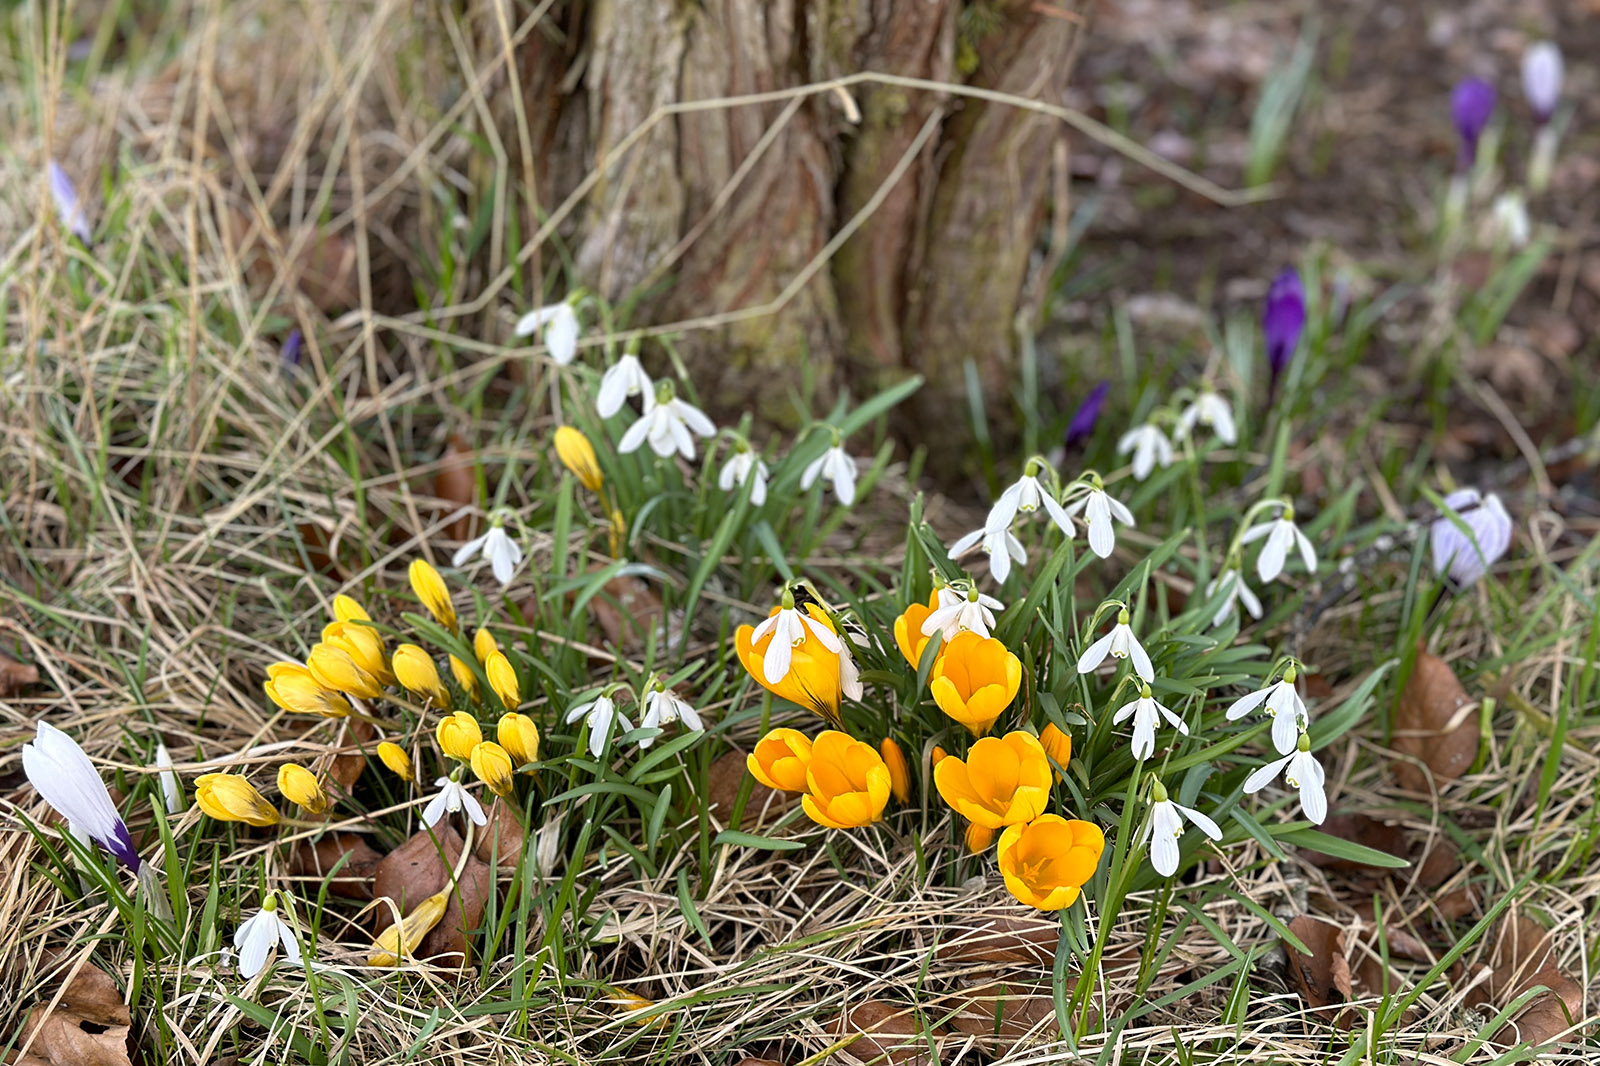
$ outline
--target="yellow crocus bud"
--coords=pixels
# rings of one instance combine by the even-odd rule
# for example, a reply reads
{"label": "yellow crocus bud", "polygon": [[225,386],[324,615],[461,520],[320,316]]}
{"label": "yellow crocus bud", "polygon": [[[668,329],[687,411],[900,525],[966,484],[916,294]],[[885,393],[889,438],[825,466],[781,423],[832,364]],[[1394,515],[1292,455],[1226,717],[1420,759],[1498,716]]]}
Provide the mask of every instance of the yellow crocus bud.
{"label": "yellow crocus bud", "polygon": [[609,544],[612,558],[622,558],[622,548],[626,541],[627,533],[627,522],[620,509],[613,508],[610,515],[609,524]]}
{"label": "yellow crocus bud", "polygon": [[336,620],[341,622],[358,621],[371,621],[370,616],[356,600],[346,594],[338,594],[333,601],[333,612]]}
{"label": "yellow crocus bud", "polygon": [[470,761],[472,751],[482,740],[481,730],[475,718],[467,712],[457,711],[442,718],[436,728],[436,737],[441,748],[447,756],[463,761]]}
{"label": "yellow crocus bud", "polygon": [[970,854],[979,855],[986,851],[993,842],[996,835],[996,829],[972,823],[967,826],[964,839],[965,846]]}
{"label": "yellow crocus bud", "polygon": [[491,687],[502,702],[507,710],[514,710],[521,705],[519,685],[515,671],[508,659],[503,653],[496,651],[489,656],[484,663],[485,672]]}
{"label": "yellow crocus bud", "polygon": [[773,728],[757,742],[756,748],[747,757],[747,768],[753,777],[766,787],[781,791],[802,792],[807,790],[807,773],[811,760],[812,740],[793,728]]}
{"label": "yellow crocus bud", "polygon": [[243,776],[227,773],[209,773],[196,778],[196,803],[202,811],[217,820],[245,822],[258,827],[272,826],[280,821],[280,814]]}
{"label": "yellow crocus bud", "polygon": [[359,622],[334,622],[325,627],[322,634],[322,641],[344,650],[360,668],[373,676],[380,685],[387,686],[394,682],[383,639],[373,627]]}
{"label": "yellow crocus bud", "polygon": [[1048,723],[1039,735],[1040,744],[1057,767],[1056,778],[1063,781],[1066,768],[1071,759],[1072,745],[1071,737],[1053,723]]}
{"label": "yellow crocus bud", "polygon": [[997,854],[998,865],[1009,891],[1022,903],[1044,910],[1061,910],[1075,903],[1083,885],[1094,875],[1105,847],[1104,834],[1098,826],[1086,821],[1065,819],[1055,814],[1044,814],[1029,824],[1010,825],[1001,836]]}
{"label": "yellow crocus bud", "polygon": [[581,431],[571,426],[561,426],[555,431],[554,442],[558,457],[564,466],[576,476],[580,482],[592,492],[599,494],[603,485],[603,477],[593,445]]}
{"label": "yellow crocus bud", "polygon": [[408,574],[411,586],[419,600],[440,624],[453,632],[457,629],[457,618],[447,587],[436,569],[424,560],[418,559],[411,563]]}
{"label": "yellow crocus bud", "polygon": [[1022,669],[1020,660],[997,639],[981,637],[971,630],[962,630],[945,644],[930,673],[930,691],[940,709],[948,716],[966,726],[974,736],[983,736],[1015,698],[1021,685]]}
{"label": "yellow crocus bud", "polygon": [[361,667],[347,650],[328,643],[315,644],[307,661],[308,668],[313,678],[324,687],[365,699],[376,699],[383,695],[383,685],[378,678]]}
{"label": "yellow crocus bud", "polygon": [[475,775],[496,794],[506,798],[512,796],[514,767],[510,754],[499,744],[489,740],[476,745],[471,751],[470,764]]}
{"label": "yellow crocus bud", "polygon": [[394,742],[384,741],[377,746],[377,754],[385,766],[394,773],[409,782],[416,780],[413,763],[406,751]]}
{"label": "yellow crocus bud", "polygon": [[803,809],[816,823],[832,828],[866,827],[881,818],[891,791],[890,774],[879,753],[868,744],[839,731],[829,730],[821,733],[813,743],[807,774],[807,792],[802,798]]}
{"label": "yellow crocus bud", "polygon": [[401,686],[413,693],[431,701],[437,708],[450,709],[451,700],[432,659],[423,648],[412,644],[403,644],[396,648],[392,662],[394,673]]}
{"label": "yellow crocus bud", "polygon": [[537,761],[539,756],[540,734],[537,726],[529,716],[518,713],[508,713],[500,719],[497,729],[497,738],[500,746],[506,750],[515,765],[519,767]]}
{"label": "yellow crocus bud", "polygon": [[901,805],[908,804],[910,799],[910,777],[909,766],[903,751],[892,738],[885,738],[880,745],[880,754],[885,765],[889,770],[892,794]]}
{"label": "yellow crocus bud", "polygon": [[343,695],[320,684],[306,667],[298,663],[280,662],[267,666],[268,679],[263,686],[266,693],[277,706],[292,713],[314,714],[329,718],[346,717],[352,708]]}
{"label": "yellow crocus bud", "polygon": [[424,899],[400,921],[393,924],[377,936],[368,959],[368,966],[393,966],[416,949],[443,917],[454,888],[448,882],[442,891]]}
{"label": "yellow crocus bud", "polygon": [[481,689],[477,676],[468,664],[452,655],[449,659],[452,675],[471,701],[480,703],[482,698]]}
{"label": "yellow crocus bud", "polygon": [[480,664],[486,662],[490,655],[498,651],[498,644],[489,629],[485,627],[477,630],[474,636],[474,652]]}
{"label": "yellow crocus bud", "polygon": [[280,793],[309,813],[314,815],[323,813],[329,807],[329,798],[313,773],[304,767],[293,763],[287,763],[280,767],[277,780]]}
{"label": "yellow crocus bud", "polygon": [[943,759],[948,757],[948,753],[942,747],[935,745],[932,749],[930,755],[931,767],[936,768]]}

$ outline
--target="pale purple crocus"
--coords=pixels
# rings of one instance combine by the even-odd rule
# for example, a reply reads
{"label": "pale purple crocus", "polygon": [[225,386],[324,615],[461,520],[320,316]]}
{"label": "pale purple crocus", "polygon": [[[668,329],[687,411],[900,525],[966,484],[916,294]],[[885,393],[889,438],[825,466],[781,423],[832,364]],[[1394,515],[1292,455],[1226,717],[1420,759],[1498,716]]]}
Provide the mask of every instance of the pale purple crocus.
{"label": "pale purple crocus", "polygon": [[299,366],[303,345],[303,336],[300,329],[296,328],[291,330],[284,342],[281,349],[281,361],[286,370],[295,370]]}
{"label": "pale purple crocus", "polygon": [[1109,381],[1102,381],[1097,384],[1074,414],[1068,426],[1065,443],[1068,449],[1080,446],[1088,439],[1096,425],[1103,410],[1110,385]]}
{"label": "pale purple crocus", "polygon": [[55,159],[48,161],[48,174],[51,194],[61,223],[68,231],[87,246],[91,241],[91,233],[76,190],[75,184]]}
{"label": "pale purple crocus", "polygon": [[[1475,489],[1461,489],[1445,497],[1444,504],[1455,516],[1441,515],[1433,521],[1429,532],[1433,566],[1436,574],[1450,579],[1459,587],[1467,587],[1481,579],[1489,566],[1504,555],[1509,546],[1514,523],[1496,494],[1482,495]],[[1458,520],[1472,532],[1470,537],[1457,525]]]}
{"label": "pale purple crocus", "polygon": [[1496,90],[1489,82],[1478,78],[1467,78],[1458,84],[1452,94],[1452,119],[1461,141],[1458,161],[1461,171],[1469,170],[1474,164],[1479,141],[1490,120],[1496,104]]}
{"label": "pale purple crocus", "polygon": [[1300,341],[1306,321],[1305,292],[1302,282],[1295,268],[1289,267],[1280,272],[1269,287],[1263,312],[1262,325],[1271,377],[1271,391],[1275,393],[1279,379],[1291,361]]}
{"label": "pale purple crocus", "polygon": [[1564,73],[1564,64],[1562,54],[1558,46],[1549,40],[1531,44],[1523,55],[1521,72],[1524,94],[1538,124],[1542,126],[1550,121],[1560,98]]}

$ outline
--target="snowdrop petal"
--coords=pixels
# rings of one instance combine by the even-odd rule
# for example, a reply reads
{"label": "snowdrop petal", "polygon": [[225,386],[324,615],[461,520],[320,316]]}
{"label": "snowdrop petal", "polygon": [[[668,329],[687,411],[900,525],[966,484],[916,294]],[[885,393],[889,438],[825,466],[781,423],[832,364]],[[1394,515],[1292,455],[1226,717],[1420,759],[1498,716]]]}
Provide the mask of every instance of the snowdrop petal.
{"label": "snowdrop petal", "polygon": [[1279,775],[1293,757],[1292,753],[1273,762],[1263,765],[1250,774],[1243,787],[1245,793],[1252,794],[1260,791]]}
{"label": "snowdrop petal", "polygon": [[1080,658],[1077,664],[1077,671],[1081,674],[1090,673],[1100,666],[1110,651],[1115,631],[1113,631],[1091,645]]}
{"label": "snowdrop petal", "polygon": [[1153,665],[1145,650],[1135,638],[1130,643],[1130,654],[1136,675],[1148,683],[1154,681]]}
{"label": "snowdrop petal", "polygon": [[1291,754],[1296,750],[1299,734],[1299,726],[1293,714],[1280,714],[1273,717],[1271,730],[1274,746],[1280,754]]}
{"label": "snowdrop petal", "polygon": [[829,456],[828,451],[808,464],[802,474],[800,485],[802,491],[809,490],[821,474],[825,462]]}
{"label": "snowdrop petal", "polygon": [[1132,741],[1132,753],[1136,759],[1142,761],[1146,759],[1153,753],[1155,746],[1155,725],[1153,720],[1154,716],[1140,713],[1136,713]]}
{"label": "snowdrop petal", "polygon": [[1293,531],[1302,562],[1309,574],[1315,575],[1318,565],[1318,558],[1314,547],[1309,538],[1296,527]]}
{"label": "snowdrop petal", "polygon": [[1225,715],[1226,719],[1230,721],[1235,721],[1245,716],[1264,702],[1273,691],[1272,687],[1268,686],[1238,699],[1230,706]]}
{"label": "snowdrop petal", "polygon": [[455,568],[461,568],[476,554],[481,550],[489,535],[487,533],[481,536],[469,541],[456,551],[452,557],[451,566]]}
{"label": "snowdrop petal", "polygon": [[618,446],[619,453],[626,454],[636,451],[644,442],[652,427],[652,420],[649,415],[645,415],[631,425],[620,440]]}
{"label": "snowdrop petal", "polygon": [[1174,803],[1174,807],[1193,824],[1214,841],[1220,840],[1223,834],[1217,823],[1208,816],[1197,810]]}
{"label": "snowdrop petal", "polygon": [[620,411],[627,398],[630,381],[622,364],[618,363],[606,371],[597,394],[596,404],[597,410],[602,418],[608,418]]}
{"label": "snowdrop petal", "polygon": [[254,978],[265,968],[267,956],[276,939],[274,931],[265,924],[263,919],[270,920],[272,916],[262,911],[249,920],[239,931],[245,934],[241,942],[237,937],[235,946],[239,953],[239,973],[247,979]]}

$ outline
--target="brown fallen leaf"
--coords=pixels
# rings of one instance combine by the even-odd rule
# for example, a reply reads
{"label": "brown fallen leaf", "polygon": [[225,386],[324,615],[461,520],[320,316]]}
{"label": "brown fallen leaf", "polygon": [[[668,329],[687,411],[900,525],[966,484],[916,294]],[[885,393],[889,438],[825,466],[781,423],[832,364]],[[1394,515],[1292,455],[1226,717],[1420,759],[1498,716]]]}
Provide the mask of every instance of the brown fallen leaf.
{"label": "brown fallen leaf", "polygon": [[39,673],[37,667],[19,662],[0,652],[0,699],[6,699],[20,695],[25,687],[39,683]]}
{"label": "brown fallen leaf", "polygon": [[1335,926],[1307,915],[1301,915],[1290,921],[1289,930],[1312,950],[1307,956],[1285,941],[1285,948],[1295,982],[1308,1005],[1343,1029],[1350,1029],[1352,1022],[1350,1013],[1342,1008],[1353,996],[1351,969],[1345,955],[1344,932]]}
{"label": "brown fallen leaf", "polygon": [[993,917],[974,922],[952,921],[934,955],[940,960],[966,960],[1030,964],[1041,966],[1052,966],[1059,939],[1061,926],[1058,921],[1041,915],[1022,917]]}
{"label": "brown fallen leaf", "polygon": [[649,634],[661,635],[666,617],[663,602],[646,581],[634,575],[625,575],[606,582],[600,594],[591,597],[590,606],[607,642],[626,654],[642,649]]}
{"label": "brown fallen leaf", "polygon": [[1484,991],[1496,1006],[1504,1007],[1534,987],[1543,986],[1550,990],[1534,997],[1494,1038],[1496,1043],[1509,1044],[1524,1041],[1537,1045],[1553,1041],[1584,1016],[1585,995],[1583,989],[1564,975],[1556,964],[1551,934],[1537,923],[1517,915],[1501,921],[1490,962],[1490,974]]}
{"label": "brown fallen leaf", "polygon": [[[1410,850],[1403,828],[1364,814],[1339,814],[1330,816],[1318,828],[1324,833],[1404,859]],[[1384,869],[1341,857],[1334,856],[1308,848],[1300,848],[1300,853],[1306,860],[1325,870],[1371,874]]]}
{"label": "brown fallen leaf", "polygon": [[[130,1066],[130,1014],[112,978],[91,963],[85,963],[63,992],[54,1010],[46,1014],[49,996],[34,1009],[18,1034],[17,1047],[28,1046],[29,1054],[17,1060],[17,1066],[36,1066],[45,1062],[54,1066]],[[77,962],[69,952],[50,952],[51,962],[59,965],[63,978]]]}
{"label": "brown fallen leaf", "polygon": [[[330,781],[336,782],[346,794],[353,790],[367,763],[367,755],[359,749],[335,755],[329,762],[327,776]],[[377,737],[376,728],[369,722],[352,717],[346,720],[348,724],[346,739],[347,744],[359,744],[370,749]]]}
{"label": "brown fallen leaf", "polygon": [[991,1043],[1006,1049],[1035,1034],[1051,1038],[1057,1032],[1054,1001],[1047,987],[1029,989],[1002,983],[981,983],[962,990],[962,996],[971,998],[949,1019],[950,1026],[969,1035],[987,1039]]}
{"label": "brown fallen leaf", "polygon": [[[1442,783],[1454,780],[1469,769],[1479,750],[1478,723],[1472,709],[1474,704],[1445,660],[1420,650],[1414,669],[1403,691],[1395,714],[1393,748],[1422,762],[1432,771],[1432,780]],[[1428,792],[1429,776],[1414,761],[1402,758],[1394,761],[1393,770],[1402,787],[1414,792]]]}
{"label": "brown fallen leaf", "polygon": [[940,1059],[927,1034],[921,1029],[910,1007],[870,999],[858,1003],[832,1020],[828,1029],[835,1037],[848,1038],[857,1033],[848,1045],[846,1054],[859,1061],[892,1066],[938,1066]]}
{"label": "brown fallen leaf", "polygon": [[334,895],[363,902],[372,900],[374,875],[382,856],[359,833],[338,832],[299,840],[289,852],[288,869],[292,876],[322,880],[337,866],[337,872],[329,882],[329,891]]}
{"label": "brown fallen leaf", "polygon": [[[464,438],[455,433],[448,437],[438,470],[433,480],[433,496],[456,506],[448,509],[452,511],[472,505],[477,498],[477,483],[474,471],[474,453]],[[474,534],[474,518],[469,512],[454,521],[445,530],[445,536],[454,541],[469,541]]]}
{"label": "brown fallen leaf", "polygon": [[741,1060],[734,1066],[784,1066],[786,1065],[776,1060],[768,1059],[746,1058]]}
{"label": "brown fallen leaf", "polygon": [[502,798],[497,796],[487,812],[488,823],[477,832],[473,850],[476,858],[486,863],[493,861],[502,868],[515,866],[523,850],[526,833],[520,821],[520,813]]}
{"label": "brown fallen leaf", "polygon": [[[444,889],[461,856],[464,841],[447,822],[441,822],[431,833],[421,830],[380,861],[374,875],[374,899],[390,898],[403,915],[423,900]],[[415,956],[426,959],[443,954],[459,954],[465,961],[467,950],[467,934],[479,925],[491,886],[491,874],[488,866],[470,855],[463,866],[456,891],[451,892],[444,916],[420,944]],[[395,908],[382,905],[373,908],[375,935],[393,924]]]}
{"label": "brown fallen leaf", "polygon": [[[736,749],[725,753],[714,761],[708,769],[708,808],[726,823],[731,816],[742,783],[748,773],[745,752]],[[759,826],[764,822],[775,821],[780,814],[799,802],[799,794],[782,792],[771,789],[757,781],[752,781],[752,789],[741,815],[740,824],[730,827],[736,829]]]}

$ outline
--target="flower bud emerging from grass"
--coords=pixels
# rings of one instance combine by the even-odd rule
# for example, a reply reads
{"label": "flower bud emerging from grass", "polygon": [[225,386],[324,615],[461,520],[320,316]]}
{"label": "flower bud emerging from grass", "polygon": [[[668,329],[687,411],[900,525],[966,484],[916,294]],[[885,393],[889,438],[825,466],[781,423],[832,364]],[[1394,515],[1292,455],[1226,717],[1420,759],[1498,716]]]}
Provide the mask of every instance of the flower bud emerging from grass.
{"label": "flower bud emerging from grass", "polygon": [[244,822],[257,827],[268,827],[280,822],[279,812],[267,802],[250,782],[240,775],[225,773],[210,773],[197,778],[195,784],[197,805],[208,815],[220,821]]}
{"label": "flower bud emerging from grass", "polygon": [[1071,737],[1053,723],[1048,723],[1040,733],[1039,740],[1042,748],[1057,767],[1056,774],[1058,780],[1064,780],[1066,768],[1071,759],[1072,747]]}
{"label": "flower bud emerging from grass", "polygon": [[442,751],[448,756],[465,762],[470,760],[473,749],[482,742],[481,730],[476,719],[468,712],[458,711],[442,718],[436,727],[436,738]]}
{"label": "flower bud emerging from grass", "polygon": [[748,770],[755,779],[768,788],[789,792],[803,792],[807,790],[807,772],[811,761],[812,741],[799,731],[788,728],[777,728],[769,731],[757,744],[746,760]]}
{"label": "flower bud emerging from grass", "polygon": [[891,788],[892,793],[898,802],[903,805],[908,804],[910,800],[910,775],[908,763],[900,746],[891,738],[885,738],[880,745],[880,754],[890,774]]}
{"label": "flower bud emerging from grass", "polygon": [[1021,685],[1021,661],[996,639],[981,637],[970,631],[962,631],[946,643],[932,671],[930,689],[936,703],[946,715],[967,727],[974,736],[983,736],[1014,699]]}
{"label": "flower bud emerging from grass", "polygon": [[389,770],[408,782],[415,781],[414,767],[410,757],[404,749],[394,742],[384,741],[377,746],[377,753],[381,761]]}
{"label": "flower bud emerging from grass", "polygon": [[555,431],[554,444],[560,461],[586,488],[597,494],[601,491],[604,481],[595,450],[587,437],[579,430],[570,426],[561,426]]}
{"label": "flower bud emerging from grass", "polygon": [[938,605],[937,594],[931,596],[927,604],[916,602],[910,604],[896,620],[894,626],[894,635],[898,648],[913,669],[919,668],[923,652],[930,638],[923,633],[923,624]]}
{"label": "flower bud emerging from grass", "polygon": [[304,767],[293,763],[286,763],[280,767],[277,780],[280,793],[310,814],[315,815],[325,812],[329,805],[329,798],[312,772]]}
{"label": "flower bud emerging from grass", "polygon": [[342,694],[319,683],[307,667],[298,663],[280,662],[267,666],[268,679],[264,684],[264,691],[277,706],[292,713],[312,714],[332,718],[348,716],[351,709],[349,702]]}
{"label": "flower bud emerging from grass", "polygon": [[311,675],[320,686],[363,699],[376,699],[383,695],[383,684],[377,677],[362,667],[349,652],[335,645],[323,642],[314,645],[306,663]]}
{"label": "flower bud emerging from grass", "polygon": [[458,684],[472,702],[481,702],[482,697],[481,688],[477,675],[467,663],[452,655],[449,659],[451,672]]}
{"label": "flower bud emerging from grass", "polygon": [[457,629],[458,622],[448,590],[437,570],[424,560],[418,559],[411,563],[408,574],[410,583],[418,599],[440,624],[453,632]]}
{"label": "flower bud emerging from grass", "polygon": [[492,791],[505,798],[510,798],[513,792],[513,778],[515,766],[509,753],[498,743],[487,741],[474,745],[470,755],[470,764],[475,775]]}
{"label": "flower bud emerging from grass", "polygon": [[993,844],[996,834],[996,829],[974,823],[970,823],[964,834],[964,844],[969,854],[978,855],[982,854]]}
{"label": "flower bud emerging from grass", "polygon": [[367,962],[369,966],[379,967],[394,966],[416,949],[424,938],[439,922],[446,910],[453,886],[447,883],[442,891],[426,898],[400,921],[393,924],[377,936]]}
{"label": "flower bud emerging from grass", "polygon": [[497,727],[497,738],[500,746],[506,750],[516,767],[539,761],[540,733],[536,723],[528,716],[518,713],[508,713],[501,718]]}
{"label": "flower bud emerging from grass", "polygon": [[491,655],[499,651],[498,645],[491,632],[486,626],[478,629],[474,635],[473,645],[476,657],[481,664],[486,662]]}
{"label": "flower bud emerging from grass", "polygon": [[393,658],[393,671],[399,683],[410,692],[431,701],[437,707],[449,709],[451,705],[450,696],[431,657],[423,648],[413,644],[403,644],[396,648]]}
{"label": "flower bud emerging from grass", "polygon": [[335,618],[338,622],[361,621],[370,621],[370,616],[360,604],[353,598],[343,593],[335,597],[332,605]]}
{"label": "flower bud emerging from grass", "polygon": [[521,704],[519,682],[514,668],[507,657],[499,651],[495,651],[486,658],[483,665],[491,687],[508,711],[515,711]]}

